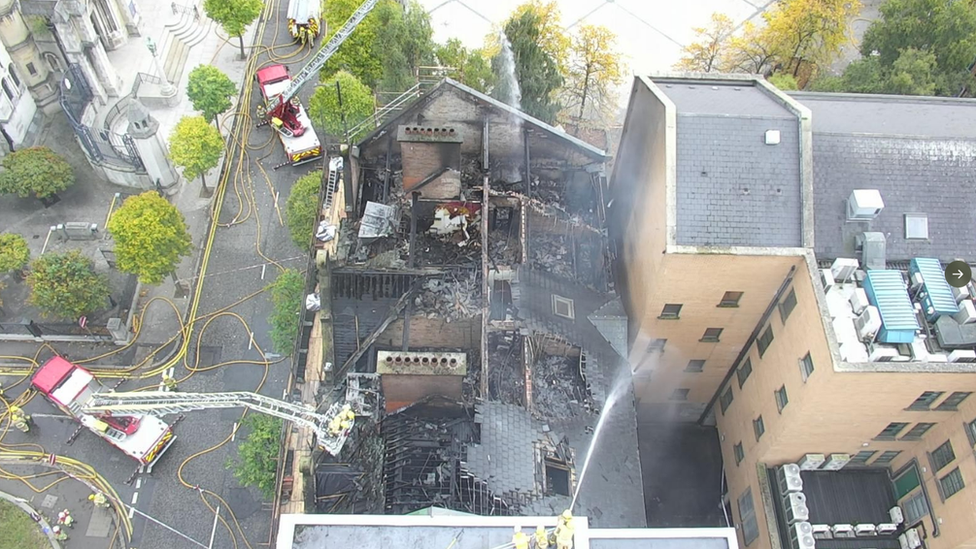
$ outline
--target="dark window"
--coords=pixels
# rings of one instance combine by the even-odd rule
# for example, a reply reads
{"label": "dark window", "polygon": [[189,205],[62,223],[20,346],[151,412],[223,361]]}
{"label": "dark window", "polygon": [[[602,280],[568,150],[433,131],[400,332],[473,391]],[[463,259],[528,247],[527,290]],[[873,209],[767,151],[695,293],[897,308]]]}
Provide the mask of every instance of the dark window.
{"label": "dark window", "polygon": [[955,458],[955,456],[951,441],[947,440],[947,441],[935,449],[931,454],[932,464],[935,471],[939,471],[951,463]]}
{"label": "dark window", "polygon": [[938,391],[925,391],[906,409],[911,410],[929,410],[934,402],[944,394],[944,392]]}
{"label": "dark window", "polygon": [[939,479],[939,484],[941,495],[944,500],[949,498],[953,495],[962,490],[965,486],[961,473],[958,467]]}
{"label": "dark window", "polygon": [[737,466],[743,461],[744,457],[744,451],[743,446],[741,442],[735,444],[733,449],[734,451],[734,456]]}
{"label": "dark window", "polygon": [[724,293],[724,294],[718,306],[721,307],[738,307],[740,299],[743,296],[743,292],[728,291]]}
{"label": "dark window", "polygon": [[0,85],[2,85],[3,91],[7,98],[12,101],[14,98],[14,94],[12,89],[10,86],[8,79],[4,78],[0,81]]}
{"label": "dark window", "polygon": [[903,502],[901,506],[904,508],[905,526],[911,526],[915,524],[925,516],[928,515],[928,503],[924,492],[919,491]]}
{"label": "dark window", "polygon": [[739,515],[744,544],[747,546],[759,537],[759,529],[755,511],[754,504],[751,492],[751,488],[747,488],[743,494],[738,500]]}
{"label": "dark window", "polygon": [[896,450],[887,450],[882,453],[873,463],[873,465],[887,465],[891,463],[902,451]]}
{"label": "dark window", "polygon": [[976,446],[976,420],[974,420],[966,424],[966,428],[967,436],[971,445]]}
{"label": "dark window", "polygon": [[14,84],[17,88],[20,88],[21,84],[20,80],[16,72],[15,68],[12,63],[9,67],[9,73],[12,80]]}
{"label": "dark window", "polygon": [[742,388],[744,384],[752,372],[752,367],[750,358],[746,360],[736,371],[739,387]]}
{"label": "dark window", "polygon": [[953,392],[940,404],[934,410],[943,411],[956,411],[958,407],[966,398],[972,394],[972,392]]}
{"label": "dark window", "polygon": [[720,398],[721,409],[723,414],[725,413],[733,401],[733,390],[730,385],[722,394]]}
{"label": "dark window", "polygon": [[781,319],[784,324],[796,306],[797,305],[797,301],[795,293],[795,289],[791,289],[790,293],[786,297],[780,304],[779,308]]}
{"label": "dark window", "polygon": [[654,339],[649,343],[648,348],[648,352],[659,351],[663,352],[665,348],[666,342],[667,344],[667,339]]}
{"label": "dark window", "polygon": [[718,342],[721,334],[723,330],[722,328],[706,328],[705,332],[700,340],[702,342]]}
{"label": "dark window", "polygon": [[773,335],[772,327],[770,325],[762,334],[757,341],[758,348],[760,357],[762,357],[766,351],[773,340],[774,336]]}
{"label": "dark window", "polygon": [[880,439],[894,439],[904,428],[908,426],[908,423],[900,422],[893,422],[888,424],[884,430],[875,438]]}
{"label": "dark window", "polygon": [[665,304],[665,305],[659,317],[659,318],[664,319],[675,319],[679,318],[679,315],[682,308],[682,304]]}
{"label": "dark window", "polygon": [[571,496],[572,492],[570,485],[569,469],[567,465],[560,461],[545,459],[545,467],[547,486],[558,495]]}
{"label": "dark window", "polygon": [[775,391],[775,397],[778,409],[780,414],[789,402],[787,391],[784,384],[779,389]]}
{"label": "dark window", "polygon": [[849,462],[851,464],[866,464],[867,462],[877,451],[873,450],[865,450],[859,452],[852,456]]}
{"label": "dark window", "polygon": [[685,369],[686,372],[702,372],[706,360],[701,360],[695,359],[697,360],[690,360],[688,364]]}
{"label": "dark window", "polygon": [[680,388],[674,390],[670,398],[671,400],[676,401],[685,401],[688,399],[688,395],[691,389],[684,388]]}
{"label": "dark window", "polygon": [[936,423],[920,422],[915,425],[907,432],[902,437],[903,440],[917,440],[921,439],[923,435],[935,425]]}
{"label": "dark window", "polygon": [[800,361],[801,377],[805,383],[814,370],[814,365],[809,351]]}
{"label": "dark window", "polygon": [[765,431],[764,422],[761,415],[753,420],[753,425],[754,429],[755,437],[757,441],[761,438]]}
{"label": "dark window", "polygon": [[26,68],[28,72],[31,76],[36,76],[37,72],[33,64],[34,63],[26,63]]}

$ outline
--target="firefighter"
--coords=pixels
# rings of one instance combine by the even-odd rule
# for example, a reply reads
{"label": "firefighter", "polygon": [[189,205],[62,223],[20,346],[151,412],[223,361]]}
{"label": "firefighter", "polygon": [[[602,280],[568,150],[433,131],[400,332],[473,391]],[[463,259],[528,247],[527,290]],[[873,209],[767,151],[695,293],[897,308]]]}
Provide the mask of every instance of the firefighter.
{"label": "firefighter", "polygon": [[548,533],[543,525],[539,525],[536,530],[534,536],[535,545],[535,549],[548,549],[549,545]]}
{"label": "firefighter", "polygon": [[165,387],[174,392],[177,391],[177,383],[175,379],[171,376],[167,374],[162,374],[162,381]]}
{"label": "firefighter", "polygon": [[573,517],[570,510],[566,509],[561,515],[554,533],[555,541],[557,549],[572,549],[573,545],[574,526],[572,524]]}
{"label": "firefighter", "polygon": [[12,424],[18,429],[25,433],[30,432],[31,416],[25,413],[20,407],[11,405],[9,409]]}
{"label": "firefighter", "polygon": [[55,525],[52,529],[55,539],[60,542],[68,540],[68,536],[66,532],[59,526]]}
{"label": "firefighter", "polygon": [[58,517],[58,524],[69,528],[73,528],[75,522],[68,509],[64,509],[63,511],[59,512]]}
{"label": "firefighter", "polygon": [[110,507],[106,497],[101,491],[94,493],[89,495],[89,500],[97,507],[106,508]]}
{"label": "firefighter", "polygon": [[529,537],[524,533],[522,531],[520,526],[515,526],[513,529],[513,538],[512,542],[514,546],[514,549],[528,549],[529,543]]}

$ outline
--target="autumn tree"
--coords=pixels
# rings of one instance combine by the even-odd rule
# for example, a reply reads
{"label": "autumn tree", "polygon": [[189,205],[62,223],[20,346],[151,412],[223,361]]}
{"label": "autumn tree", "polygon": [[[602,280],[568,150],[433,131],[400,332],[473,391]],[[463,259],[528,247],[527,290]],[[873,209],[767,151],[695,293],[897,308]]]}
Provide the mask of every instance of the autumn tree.
{"label": "autumn tree", "polygon": [[734,23],[727,15],[720,13],[712,13],[709,26],[692,28],[696,36],[696,41],[683,48],[683,57],[673,66],[677,70],[692,72],[703,72],[722,71],[724,56],[728,54],[726,47],[734,31]]}
{"label": "autumn tree", "polygon": [[514,73],[514,84],[517,84],[520,97],[518,103],[522,111],[547,123],[553,123],[561,107],[556,97],[556,93],[564,83],[557,59],[541,46],[543,21],[534,10],[525,10],[508,21],[504,28],[504,33],[510,45],[511,61],[504,50],[498,52],[492,60],[492,67],[496,77],[496,85],[492,95],[510,104],[513,93],[510,70]]}
{"label": "autumn tree", "polygon": [[318,200],[319,192],[322,182],[322,170],[317,170],[305,175],[298,179],[292,187],[286,205],[286,221],[292,241],[301,249],[305,249],[309,246],[318,216]]}
{"label": "autumn tree", "polygon": [[[353,127],[373,114],[375,101],[370,89],[349,72],[339,71],[323,81],[316,89],[309,101],[309,115],[314,122],[332,135],[343,135],[346,129]],[[338,98],[341,92],[341,106]]]}
{"label": "autumn tree", "polygon": [[27,276],[27,282],[31,289],[29,303],[37,307],[43,316],[75,320],[84,315],[95,312],[105,306],[109,293],[109,286],[106,278],[94,271],[94,262],[80,253],[77,249],[63,253],[47,253],[34,260]]}
{"label": "autumn tree", "polygon": [[772,69],[776,61],[775,53],[769,40],[765,27],[760,27],[748,20],[743,25],[740,33],[729,38],[722,62],[725,72],[743,72],[753,74],[768,74]]}
{"label": "autumn tree", "polygon": [[205,172],[217,166],[224,149],[224,143],[218,130],[212,126],[202,116],[185,116],[177,124],[170,136],[170,157],[174,164],[183,168],[183,175],[189,180],[195,179],[199,175],[202,179],[206,189]]}
{"label": "autumn tree", "polygon": [[442,66],[456,69],[456,73],[451,74],[453,78],[478,91],[488,93],[493,85],[495,78],[489,62],[486,58],[483,49],[467,50],[459,39],[451,38],[443,45],[435,45],[435,55],[438,63]]}
{"label": "autumn tree", "polygon": [[203,113],[204,118],[215,123],[217,122],[217,116],[227,111],[231,106],[231,98],[237,91],[236,87],[229,77],[214,66],[208,65],[199,65],[188,74],[187,95],[195,109]]}
{"label": "autumn tree", "polygon": [[107,227],[115,242],[115,253],[119,270],[137,275],[141,283],[154,285],[160,283],[165,276],[174,272],[181,259],[189,254],[191,247],[190,234],[183,216],[176,207],[152,190],[126,199],[119,210],[112,215]]}
{"label": "autumn tree", "polygon": [[0,273],[10,271],[20,271],[26,266],[30,258],[30,252],[27,241],[22,235],[13,233],[2,233],[0,236]]}
{"label": "autumn tree", "polygon": [[226,466],[231,469],[242,486],[252,486],[257,488],[265,498],[273,498],[278,464],[277,460],[280,446],[283,423],[280,418],[258,413],[248,414],[240,426],[250,430],[241,442],[237,452],[238,460],[228,459]]}
{"label": "autumn tree", "polygon": [[790,74],[782,73],[777,73],[772,75],[768,79],[769,83],[781,90],[789,91],[792,90],[799,90],[796,78]]}
{"label": "autumn tree", "polygon": [[778,72],[788,73],[795,77],[799,77],[801,69],[826,66],[835,59],[843,46],[850,38],[848,31],[848,21],[859,14],[861,5],[858,0],[783,0],[762,14],[766,24],[762,34],[776,61]]}
{"label": "autumn tree", "polygon": [[[607,119],[613,116],[617,104],[614,87],[624,82],[619,55],[615,50],[615,34],[604,26],[582,25],[572,41],[568,75],[564,89],[568,100],[566,106],[574,109],[579,118]],[[596,116],[587,116],[591,111]]]}
{"label": "autumn tree", "polygon": [[285,269],[270,286],[273,309],[269,322],[271,329],[270,335],[274,352],[284,355],[290,355],[295,345],[300,328],[301,312],[303,304],[305,279],[301,272],[293,269]]}
{"label": "autumn tree", "polygon": [[32,196],[42,200],[66,189],[74,183],[75,179],[71,166],[60,156],[47,147],[31,147],[7,154],[1,162],[4,170],[0,171],[0,194],[15,194],[24,198]]}
{"label": "autumn tree", "polygon": [[241,59],[246,58],[243,43],[243,35],[246,29],[260,14],[264,7],[264,2],[260,0],[204,0],[203,8],[207,16],[219,24],[228,35],[238,37],[240,49]]}
{"label": "autumn tree", "polygon": [[518,19],[527,14],[532,14],[538,34],[538,43],[543,52],[553,59],[561,75],[566,76],[569,71],[569,60],[571,55],[572,41],[566,34],[561,21],[561,15],[556,0],[529,0],[515,8],[508,21]]}

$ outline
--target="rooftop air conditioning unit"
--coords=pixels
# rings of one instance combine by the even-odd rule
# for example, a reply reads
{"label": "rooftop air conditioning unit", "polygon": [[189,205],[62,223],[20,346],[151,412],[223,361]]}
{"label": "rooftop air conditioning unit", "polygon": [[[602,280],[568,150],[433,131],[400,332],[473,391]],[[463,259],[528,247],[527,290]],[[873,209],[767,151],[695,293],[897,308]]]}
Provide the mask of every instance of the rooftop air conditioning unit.
{"label": "rooftop air conditioning unit", "polygon": [[790,538],[791,546],[795,549],[814,549],[816,545],[813,533],[812,525],[808,522],[800,522],[790,526]]}
{"label": "rooftop air conditioning unit", "polygon": [[897,349],[893,347],[883,346],[874,346],[871,350],[869,357],[869,362],[893,362],[901,356]]}
{"label": "rooftop air conditioning unit", "polygon": [[803,482],[800,473],[800,468],[795,464],[790,463],[777,468],[776,472],[778,489],[781,496],[792,492],[801,492],[803,487]]}
{"label": "rooftop air conditioning unit", "polygon": [[889,516],[892,523],[898,524],[902,524],[904,521],[904,517],[902,509],[897,505],[889,509]]}
{"label": "rooftop air conditioning unit", "polygon": [[824,454],[820,453],[811,453],[809,454],[805,454],[797,464],[801,470],[816,470],[823,464],[826,458]]}
{"label": "rooftop air conditioning unit", "polygon": [[856,288],[854,292],[851,295],[849,299],[854,315],[860,315],[870,304],[867,298],[866,291],[862,288]]}
{"label": "rooftop air conditioning unit", "polygon": [[835,284],[835,280],[830,269],[821,269],[821,280],[824,286],[825,293],[829,292],[833,288]]}
{"label": "rooftop air conditioning unit", "polygon": [[898,525],[890,523],[883,523],[877,525],[877,534],[887,536],[892,535],[897,531]]}
{"label": "rooftop air conditioning unit", "polygon": [[878,217],[884,207],[884,203],[879,190],[873,189],[854,189],[847,200],[847,219],[851,221],[869,221]]}
{"label": "rooftop air conditioning unit", "polygon": [[789,493],[785,499],[786,515],[786,520],[788,524],[794,524],[800,522],[804,522],[809,520],[809,510],[806,504],[806,496],[801,492]]}
{"label": "rooftop air conditioning unit", "polygon": [[971,297],[970,285],[967,285],[961,288],[951,287],[951,289],[954,297],[957,303],[961,302],[966,299]]}
{"label": "rooftop air conditioning unit", "polygon": [[859,537],[874,536],[878,536],[877,527],[873,524],[857,524],[855,527],[855,535]]}
{"label": "rooftop air conditioning unit", "polygon": [[960,324],[967,324],[976,322],[976,307],[972,300],[965,300],[959,303],[960,310],[957,313],[953,314],[953,318]]}
{"label": "rooftop air conditioning unit", "polygon": [[824,524],[813,524],[812,527],[812,532],[815,539],[824,540],[833,538],[833,536],[830,525]]}
{"label": "rooftop air conditioning unit", "polygon": [[906,530],[905,534],[908,542],[909,549],[916,549],[922,546],[921,538],[919,533],[918,528],[913,528]]}
{"label": "rooftop air conditioning unit", "polygon": [[836,524],[831,527],[831,531],[835,539],[855,538],[855,533],[853,525],[849,524]]}
{"label": "rooftop air conditioning unit", "polygon": [[822,468],[824,470],[828,470],[835,471],[843,468],[847,465],[851,458],[850,454],[844,454],[836,453],[830,455]]}
{"label": "rooftop air conditioning unit", "polygon": [[857,259],[853,258],[836,258],[833,262],[830,268],[831,273],[836,281],[840,283],[846,283],[853,277],[854,273],[859,267],[859,263]]}
{"label": "rooftop air conditioning unit", "polygon": [[948,362],[953,363],[976,363],[976,351],[970,350],[954,350],[948,354]]}
{"label": "rooftop air conditioning unit", "polygon": [[886,238],[884,233],[880,232],[865,232],[855,236],[855,246],[861,253],[861,262],[865,270],[886,269]]}
{"label": "rooftop air conditioning unit", "polygon": [[882,326],[882,321],[879,310],[874,306],[867,306],[854,320],[854,324],[857,331],[858,337],[862,342],[873,342]]}

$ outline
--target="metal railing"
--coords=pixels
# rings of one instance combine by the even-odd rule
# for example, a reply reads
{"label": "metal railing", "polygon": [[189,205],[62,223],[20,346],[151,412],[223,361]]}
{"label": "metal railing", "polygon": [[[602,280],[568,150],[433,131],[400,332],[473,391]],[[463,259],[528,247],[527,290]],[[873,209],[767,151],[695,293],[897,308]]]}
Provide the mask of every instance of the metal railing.
{"label": "metal railing", "polygon": [[410,103],[421,96],[422,92],[422,85],[418,83],[385,105],[375,110],[373,114],[347,131],[351,141],[355,141],[356,138],[378,127],[387,120],[404,109]]}
{"label": "metal railing", "polygon": [[162,79],[154,75],[141,72],[137,74],[131,90],[130,96],[137,99],[139,98],[139,91],[143,83],[162,85],[163,83]]}

